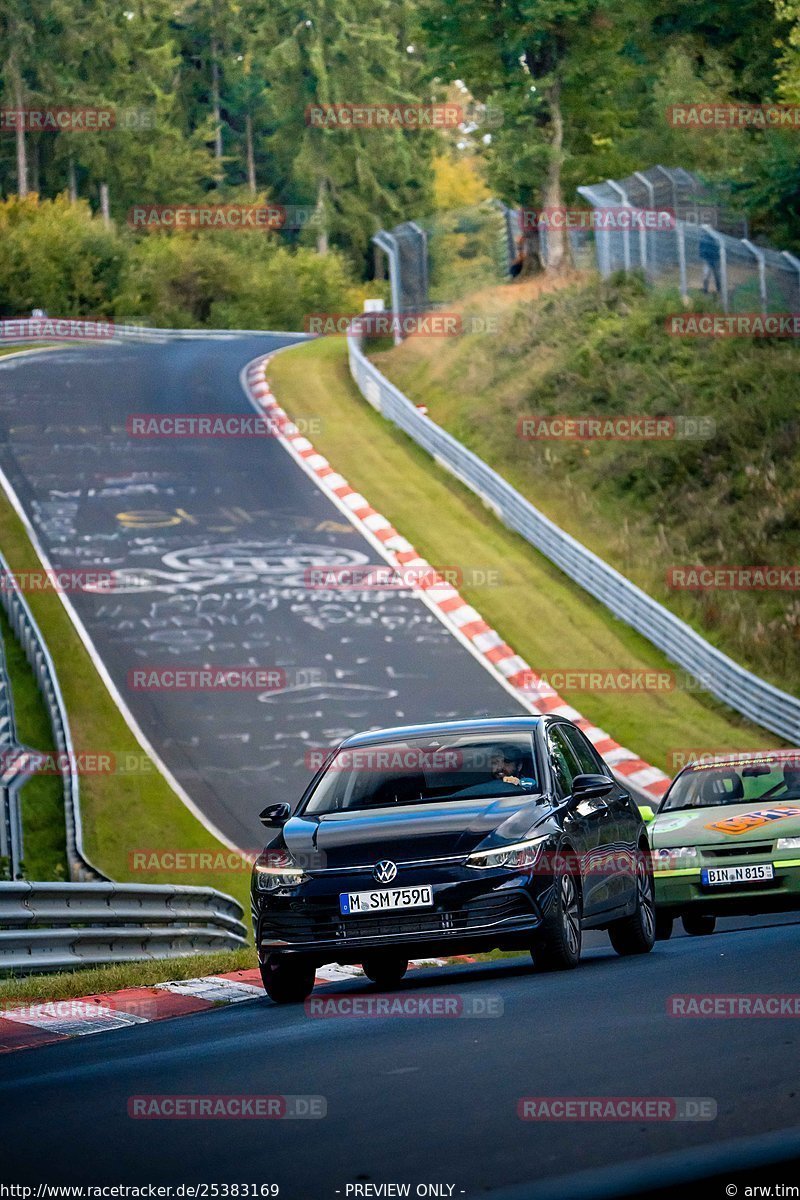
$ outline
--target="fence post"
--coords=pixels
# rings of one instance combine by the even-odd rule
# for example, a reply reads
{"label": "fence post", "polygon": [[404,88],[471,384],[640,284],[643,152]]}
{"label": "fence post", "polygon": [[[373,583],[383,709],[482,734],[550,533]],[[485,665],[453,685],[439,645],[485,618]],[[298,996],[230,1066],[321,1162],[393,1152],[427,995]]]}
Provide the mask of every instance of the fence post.
{"label": "fence post", "polygon": [[[392,312],[399,316],[400,308],[399,290],[400,286],[400,273],[399,254],[396,240],[393,235],[382,230],[371,238],[373,242],[386,253],[389,261],[389,268]],[[394,345],[400,344],[402,340],[399,330],[395,324]]]}
{"label": "fence post", "polygon": [[426,232],[417,222],[411,221],[407,223],[420,237],[422,245],[422,275],[424,301],[427,306],[429,299],[428,258],[428,237]]}
{"label": "fence post", "polygon": [[685,232],[684,223],[676,218],[676,232],[680,285],[680,291],[681,295],[684,299],[688,299],[687,267],[686,262]]}
{"label": "fence post", "polygon": [[[652,182],[647,176],[638,171],[633,174],[644,185],[647,190],[649,203],[651,211],[655,211],[655,201],[654,186]],[[644,264],[649,262],[646,224],[644,224],[640,234],[642,241],[642,259]],[[650,276],[655,277],[655,271],[647,271]],[[654,257],[657,263],[657,253]]]}
{"label": "fence post", "polygon": [[729,298],[727,264],[727,256],[724,237],[706,223],[700,227],[711,236],[718,246],[720,253],[720,280],[722,291],[722,300],[724,312],[729,313]]}
{"label": "fence post", "polygon": [[797,274],[798,290],[798,310],[800,310],[800,260],[794,255],[787,251],[781,251],[782,255],[787,261]]}
{"label": "fence post", "polygon": [[[627,228],[622,231],[623,237],[623,256],[624,268],[626,272],[630,272],[631,263],[630,252],[630,232]],[[619,184],[610,179],[605,182],[621,197],[624,207],[631,208],[626,194],[624,190]]]}
{"label": "fence post", "polygon": [[767,315],[768,307],[768,300],[766,283],[765,256],[763,252],[746,238],[741,239],[743,244],[753,255],[756,259],[758,266],[759,290],[761,302],[761,307],[763,315]]}

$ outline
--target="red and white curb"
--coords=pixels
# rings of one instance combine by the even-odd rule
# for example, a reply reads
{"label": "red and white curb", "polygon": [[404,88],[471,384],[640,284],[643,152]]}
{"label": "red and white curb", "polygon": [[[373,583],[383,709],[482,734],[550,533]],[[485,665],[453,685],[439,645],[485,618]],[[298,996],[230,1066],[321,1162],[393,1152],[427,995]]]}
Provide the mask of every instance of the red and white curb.
{"label": "red and white curb", "polygon": [[483,665],[532,713],[563,715],[576,723],[611,767],[652,799],[658,801],[669,786],[670,778],[587,720],[534,671],[473,608],[362,495],[355,491],[300,431],[277,402],[266,379],[266,368],[273,354],[253,360],[242,373],[242,383],[253,405],[266,416],[280,441],[334,503],[395,569],[415,575],[408,588],[419,595],[458,639],[468,646]]}
{"label": "red and white curb", "polygon": [[[8,1008],[0,1016],[0,1053],[61,1042],[73,1037],[113,1031],[137,1025],[196,1013],[231,1004],[266,997],[258,969],[243,969],[233,972],[85,996],[78,998],[42,1002]],[[316,971],[316,986],[365,979],[359,967],[330,964]],[[474,962],[468,955],[454,959],[426,959],[411,962],[410,969],[432,966],[442,966],[454,961]]]}

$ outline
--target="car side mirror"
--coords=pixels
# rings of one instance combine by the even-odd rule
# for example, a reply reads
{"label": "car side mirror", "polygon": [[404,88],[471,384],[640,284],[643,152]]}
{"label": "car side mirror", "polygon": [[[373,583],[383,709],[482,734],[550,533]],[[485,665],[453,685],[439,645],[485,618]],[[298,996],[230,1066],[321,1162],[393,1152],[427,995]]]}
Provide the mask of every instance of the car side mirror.
{"label": "car side mirror", "polygon": [[655,815],[651,806],[645,805],[639,805],[638,809],[642,819],[646,823],[652,822],[655,818]]}
{"label": "car side mirror", "polygon": [[607,795],[615,786],[614,782],[603,774],[591,774],[587,773],[578,775],[573,779],[571,800],[574,805],[588,799],[598,798]]}
{"label": "car side mirror", "polygon": [[269,805],[259,814],[259,818],[262,824],[266,826],[282,826],[291,818],[291,809],[288,803],[277,803]]}

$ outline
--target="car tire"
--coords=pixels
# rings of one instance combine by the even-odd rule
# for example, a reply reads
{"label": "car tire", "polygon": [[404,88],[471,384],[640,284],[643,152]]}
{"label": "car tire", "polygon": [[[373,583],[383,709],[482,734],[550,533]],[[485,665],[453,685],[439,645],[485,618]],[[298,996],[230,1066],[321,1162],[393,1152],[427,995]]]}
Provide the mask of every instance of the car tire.
{"label": "car tire", "polygon": [[542,970],[568,970],[577,967],[580,960],[582,941],[581,919],[582,905],[580,888],[574,874],[562,866],[555,873],[553,895],[541,928],[541,938],[531,951],[535,967]]}
{"label": "car tire", "polygon": [[362,968],[366,976],[381,989],[388,990],[399,985],[405,975],[409,965],[409,960],[392,954],[379,954],[367,956],[362,963]]}
{"label": "car tire", "polygon": [[652,950],[656,936],[656,923],[653,876],[650,855],[640,848],[636,856],[636,906],[633,913],[610,924],[608,928],[609,937],[613,948],[619,956],[630,956],[648,953]]}
{"label": "car tire", "polygon": [[716,917],[702,914],[689,913],[683,913],[682,920],[683,927],[687,935],[694,936],[706,936],[714,933],[716,926]]}
{"label": "car tire", "polygon": [[655,935],[656,941],[664,941],[669,940],[672,935],[674,924],[674,918],[671,914],[656,910],[656,918]]}
{"label": "car tire", "polygon": [[295,960],[282,955],[270,955],[265,962],[260,964],[261,977],[267,995],[277,1004],[301,1003],[313,992],[315,980],[315,969],[313,964],[301,959]]}

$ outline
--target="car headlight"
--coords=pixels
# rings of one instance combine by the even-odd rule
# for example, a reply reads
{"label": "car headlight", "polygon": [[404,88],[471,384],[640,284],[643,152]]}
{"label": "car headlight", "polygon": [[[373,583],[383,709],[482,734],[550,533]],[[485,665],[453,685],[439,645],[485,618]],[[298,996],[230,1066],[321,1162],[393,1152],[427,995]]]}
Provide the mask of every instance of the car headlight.
{"label": "car headlight", "polygon": [[800,837],[795,836],[793,837],[783,837],[778,839],[776,845],[776,849],[800,849]]}
{"label": "car headlight", "polygon": [[467,866],[484,869],[503,867],[512,870],[529,868],[535,865],[538,859],[543,845],[548,839],[549,835],[542,835],[535,838],[484,851],[477,851],[469,855],[467,859]]}
{"label": "car headlight", "polygon": [[699,853],[696,846],[684,846],[680,847],[666,847],[653,851],[654,870],[660,870],[675,869],[679,863],[698,859]]}
{"label": "car headlight", "polygon": [[257,890],[262,891],[270,891],[288,887],[295,887],[307,878],[305,871],[295,863],[288,851],[282,850],[262,852],[254,865],[254,877]]}

